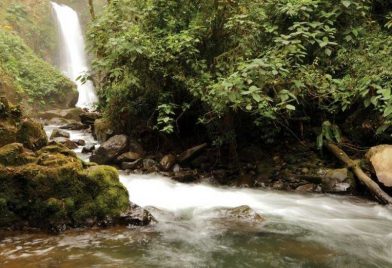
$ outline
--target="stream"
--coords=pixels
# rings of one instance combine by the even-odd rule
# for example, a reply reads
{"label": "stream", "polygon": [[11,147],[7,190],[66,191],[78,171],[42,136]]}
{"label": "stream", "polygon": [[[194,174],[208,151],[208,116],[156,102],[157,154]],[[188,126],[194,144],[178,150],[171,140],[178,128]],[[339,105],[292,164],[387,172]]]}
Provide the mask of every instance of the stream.
{"label": "stream", "polygon": [[[22,234],[0,237],[0,267],[177,267],[392,267],[392,209],[359,198],[316,194],[307,195],[251,189],[245,189],[218,187],[206,184],[181,184],[159,175],[129,175],[121,173],[120,179],[129,191],[131,201],[149,209],[157,220],[157,224],[147,227],[125,227],[100,230],[79,230],[69,231],[58,236],[52,236],[44,234]],[[247,205],[266,219],[263,223],[228,219],[223,211],[243,205]],[[70,131],[72,139],[84,139],[88,144],[96,143],[88,132]],[[80,148],[75,151],[84,159],[88,159],[88,155],[81,154]],[[54,126],[48,126],[46,130],[49,134]]]}

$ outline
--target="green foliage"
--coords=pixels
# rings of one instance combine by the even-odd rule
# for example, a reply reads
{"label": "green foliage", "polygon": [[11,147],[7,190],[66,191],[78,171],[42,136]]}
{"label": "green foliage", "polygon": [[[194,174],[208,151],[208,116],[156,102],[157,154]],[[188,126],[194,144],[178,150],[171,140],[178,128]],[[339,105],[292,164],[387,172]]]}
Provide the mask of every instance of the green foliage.
{"label": "green foliage", "polygon": [[47,63],[37,57],[30,48],[26,46],[22,40],[14,34],[0,30],[0,79],[4,81],[9,81],[11,89],[10,90],[18,93],[22,96],[27,96],[30,103],[35,105],[37,109],[41,105],[50,104],[50,102],[60,101],[65,96],[75,91],[75,86],[67,79]]}
{"label": "green foliage", "polygon": [[320,134],[317,138],[317,147],[320,151],[323,148],[325,140],[329,142],[335,142],[340,143],[342,140],[342,135],[339,127],[335,124],[331,124],[331,122],[329,121],[325,121],[322,125],[321,133]]}
{"label": "green foliage", "polygon": [[[197,111],[200,121],[209,124],[215,120],[220,120],[226,114],[244,113],[255,120],[256,125],[264,125],[262,121],[275,122],[283,119],[287,123],[292,116],[304,116],[309,113],[325,115],[332,118],[354,109],[370,108],[382,116],[384,124],[379,130],[384,132],[390,126],[392,113],[390,97],[391,93],[391,36],[383,27],[371,19],[376,11],[369,0],[213,0],[188,1],[160,0],[145,1],[127,0],[113,0],[102,16],[95,21],[89,32],[90,49],[99,56],[93,65],[95,72],[102,78],[99,92],[104,101],[102,106],[116,123],[132,115],[148,117],[157,109],[156,122],[158,129],[171,134],[174,130],[174,123],[184,103],[196,103],[203,108]],[[162,103],[168,94],[173,97]]]}

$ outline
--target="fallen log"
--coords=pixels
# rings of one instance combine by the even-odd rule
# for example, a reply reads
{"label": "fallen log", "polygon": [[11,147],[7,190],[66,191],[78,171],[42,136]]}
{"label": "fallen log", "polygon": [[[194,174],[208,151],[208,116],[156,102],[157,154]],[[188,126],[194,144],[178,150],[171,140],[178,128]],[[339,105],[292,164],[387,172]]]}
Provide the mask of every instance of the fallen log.
{"label": "fallen log", "polygon": [[332,154],[333,154],[340,160],[350,169],[351,169],[361,183],[365,185],[373,195],[379,202],[383,204],[387,204],[392,205],[392,197],[382,190],[379,185],[370,178],[362,169],[359,164],[359,161],[352,160],[345,152],[336,145],[328,141],[325,145]]}

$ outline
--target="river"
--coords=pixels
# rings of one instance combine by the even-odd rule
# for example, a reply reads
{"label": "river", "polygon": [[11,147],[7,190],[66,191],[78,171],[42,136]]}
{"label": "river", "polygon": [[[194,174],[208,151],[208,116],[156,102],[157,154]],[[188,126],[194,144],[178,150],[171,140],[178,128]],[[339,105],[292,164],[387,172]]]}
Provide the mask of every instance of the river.
{"label": "river", "polygon": [[[149,209],[159,223],[148,227],[115,228],[103,230],[79,230],[69,231],[58,236],[51,236],[44,234],[20,234],[0,237],[0,267],[179,267],[392,267],[392,209],[359,198],[318,194],[305,195],[256,189],[245,189],[218,187],[206,184],[181,184],[158,175],[129,175],[121,173],[121,180],[129,191],[131,201]],[[266,219],[263,223],[228,219],[224,212],[229,208],[234,208],[246,204]],[[89,143],[95,142],[89,133],[71,130],[71,139],[83,138]],[[86,160],[89,156],[81,154],[79,148],[76,152]],[[51,131],[54,127],[46,127],[47,132]]]}

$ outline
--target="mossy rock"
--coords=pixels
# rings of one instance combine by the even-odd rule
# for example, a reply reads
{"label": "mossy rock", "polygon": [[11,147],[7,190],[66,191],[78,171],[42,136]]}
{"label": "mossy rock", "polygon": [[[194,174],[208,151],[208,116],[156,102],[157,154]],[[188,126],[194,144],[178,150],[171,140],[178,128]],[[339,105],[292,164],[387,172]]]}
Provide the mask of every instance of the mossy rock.
{"label": "mossy rock", "polygon": [[19,106],[14,106],[8,103],[7,99],[1,96],[0,101],[0,108],[1,112],[0,119],[0,147],[8,144],[17,142],[23,144],[27,148],[33,150],[37,150],[47,145],[48,141],[43,125],[27,117],[24,117],[21,110]]}
{"label": "mossy rock", "polygon": [[42,124],[39,123],[32,120],[24,120],[21,124],[20,128],[18,132],[18,141],[22,143],[28,148],[33,150],[42,148],[42,147],[47,145],[48,141],[48,139],[43,127]]}
{"label": "mossy rock", "polygon": [[25,150],[22,144],[10,144],[0,149],[0,213],[0,227],[13,227],[17,226],[28,227],[59,231],[69,227],[81,227],[93,224],[97,225],[108,220],[117,218],[129,208],[129,197],[126,188],[120,183],[117,170],[107,166],[93,166],[86,167],[82,161],[71,151],[59,145],[53,145],[42,148],[34,154],[34,160],[26,163],[18,161],[25,158]]}

